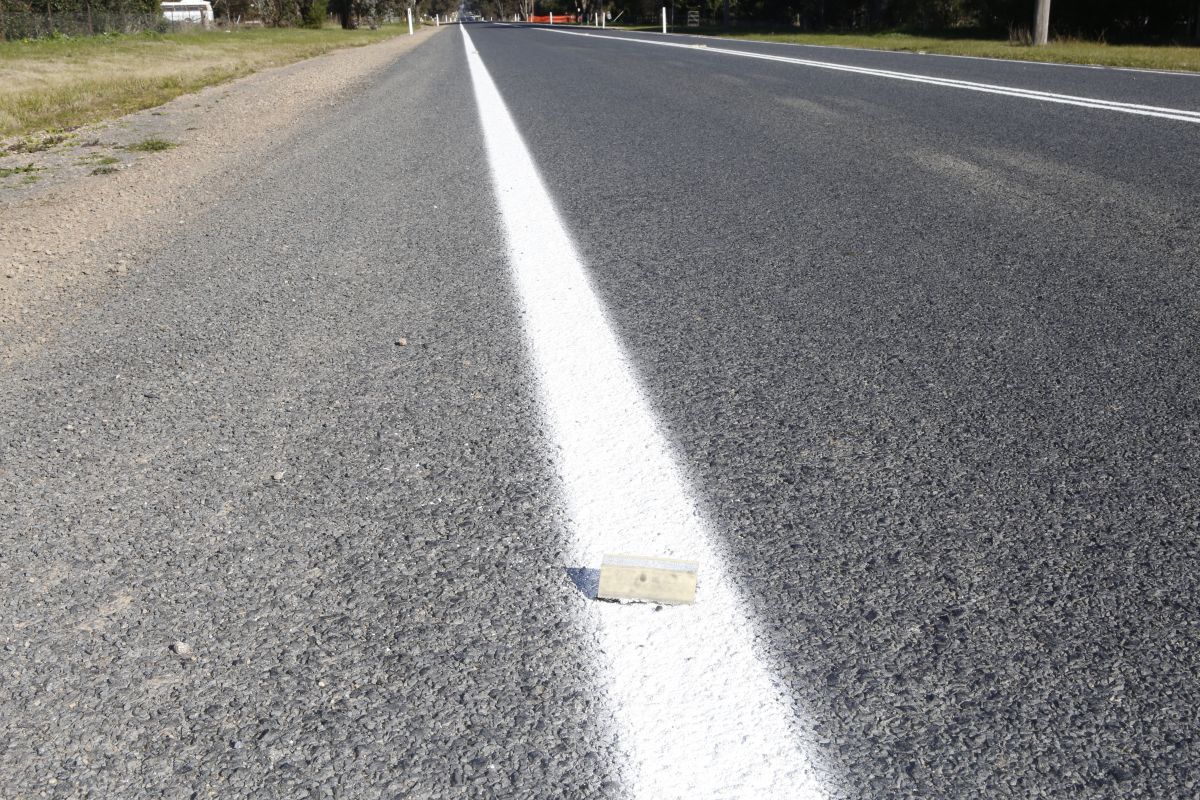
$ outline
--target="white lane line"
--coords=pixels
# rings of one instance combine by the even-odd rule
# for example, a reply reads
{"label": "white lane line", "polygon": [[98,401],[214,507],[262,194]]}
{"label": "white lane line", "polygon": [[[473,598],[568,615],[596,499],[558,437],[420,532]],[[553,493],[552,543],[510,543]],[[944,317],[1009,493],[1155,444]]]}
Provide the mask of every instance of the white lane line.
{"label": "white lane line", "polygon": [[1147,68],[1121,67],[1107,65],[1040,61],[1015,58],[988,57],[906,50],[890,50],[879,48],[855,47],[844,45],[823,45],[799,42],[786,42],[750,39],[739,39],[716,35],[671,33],[666,35],[709,41],[724,41],[747,45],[779,46],[893,55],[935,59],[940,58],[967,60],[975,60],[1026,66],[1113,71],[1165,75],[1189,78],[1200,78],[1200,72],[1192,72]]}
{"label": "white lane line", "polygon": [[565,35],[581,36],[627,43],[686,49],[706,53],[736,56],[885,78],[1067,105],[1195,123],[1200,123],[1200,111],[1129,103],[968,81],[850,65],[764,53],[703,45],[542,28],[534,28],[540,31]]}
{"label": "white lane line", "polygon": [[709,536],[601,306],[560,217],[490,75],[462,25],[463,37],[516,286],[523,302],[525,332],[537,367],[541,400],[559,450],[557,463],[568,503],[579,565],[597,568],[605,551],[699,560],[699,585],[695,605],[654,610],[653,605],[582,604],[599,635],[607,665],[603,670],[620,740],[629,758],[623,777],[630,795],[647,800],[705,800],[712,798],[812,800],[823,796],[810,761],[797,742],[797,719],[787,692],[776,682],[756,651],[757,634],[728,577],[716,543]]}

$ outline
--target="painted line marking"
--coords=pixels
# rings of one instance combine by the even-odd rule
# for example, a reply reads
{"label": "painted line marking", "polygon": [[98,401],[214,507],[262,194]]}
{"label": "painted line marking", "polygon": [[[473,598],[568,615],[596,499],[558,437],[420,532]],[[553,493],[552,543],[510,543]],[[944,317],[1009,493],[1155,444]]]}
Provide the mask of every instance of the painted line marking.
{"label": "painted line marking", "polygon": [[699,518],[689,492],[587,276],[584,267],[513,120],[465,28],[461,27],[514,279],[523,304],[526,336],[536,365],[542,404],[559,449],[557,463],[570,515],[576,557],[581,565],[598,565],[606,552],[646,553],[701,562],[696,604],[656,611],[654,606],[587,602],[582,609],[600,640],[603,675],[619,740],[627,756],[622,778],[632,796],[649,800],[729,798],[811,800],[823,797],[812,763],[798,742],[797,717],[787,690],[774,679],[756,650],[755,624],[744,611],[715,542]]}
{"label": "painted line marking", "polygon": [[1128,103],[991,84],[947,78],[940,78],[890,70],[854,66],[823,61],[717,47],[583,32],[533,28],[536,30],[564,35],[580,36],[628,43],[677,48],[777,62],[904,81],[1047,102],[1200,124],[1200,111]]}
{"label": "painted line marking", "polygon": [[[780,46],[903,56],[912,56],[918,58],[942,58],[972,60],[1027,66],[1098,70],[1165,75],[1189,78],[1200,78],[1200,72],[1193,72],[1148,68],[1124,67],[1096,64],[1086,64],[1029,60],[1013,58],[989,57],[944,53],[859,47],[843,45],[826,45],[798,42],[786,42],[733,38],[714,35],[671,32],[666,35],[676,37],[733,42],[741,45]],[[639,35],[665,35],[649,31],[638,31]],[[633,32],[608,29],[617,34],[628,34]],[[532,23],[518,27],[535,27]]]}
{"label": "painted line marking", "polygon": [[[1126,67],[1107,65],[1028,60],[1015,58],[989,57],[907,50],[892,50],[842,45],[826,45],[798,42],[787,42],[733,38],[715,35],[672,32],[664,34],[654,31],[623,31],[619,29],[603,29],[613,34],[607,38],[620,38],[621,33],[630,38],[634,36],[662,36],[730,42],[745,46],[805,48],[902,56],[912,56],[916,58],[940,58],[983,61],[1028,66],[1111,71],[1161,75],[1200,79],[1200,72],[1148,68]],[[494,23],[517,27],[535,28],[540,26],[530,23]]]}

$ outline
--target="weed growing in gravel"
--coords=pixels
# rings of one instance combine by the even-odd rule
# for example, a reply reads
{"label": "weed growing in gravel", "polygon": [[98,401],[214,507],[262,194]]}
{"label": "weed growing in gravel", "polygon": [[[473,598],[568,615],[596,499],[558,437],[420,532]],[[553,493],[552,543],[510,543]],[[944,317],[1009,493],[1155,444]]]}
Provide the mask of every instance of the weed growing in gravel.
{"label": "weed growing in gravel", "polygon": [[119,171],[117,167],[105,165],[107,166],[99,166],[93,169],[90,174],[94,176],[112,174]]}
{"label": "weed growing in gravel", "polygon": [[176,143],[161,139],[153,138],[149,138],[137,143],[127,145],[125,149],[135,152],[161,152],[176,147]]}
{"label": "weed growing in gravel", "polygon": [[63,133],[49,133],[39,136],[31,136],[25,137],[8,146],[7,150],[11,153],[32,153],[44,151],[73,139],[75,134]]}
{"label": "weed growing in gravel", "polygon": [[23,166],[8,168],[0,168],[0,178],[6,178],[15,175],[22,174],[27,176],[31,176],[36,180],[37,176],[32,174],[42,169],[31,163]]}
{"label": "weed growing in gravel", "polygon": [[105,166],[119,163],[120,159],[113,156],[96,153],[88,155],[78,160],[76,164],[87,166]]}

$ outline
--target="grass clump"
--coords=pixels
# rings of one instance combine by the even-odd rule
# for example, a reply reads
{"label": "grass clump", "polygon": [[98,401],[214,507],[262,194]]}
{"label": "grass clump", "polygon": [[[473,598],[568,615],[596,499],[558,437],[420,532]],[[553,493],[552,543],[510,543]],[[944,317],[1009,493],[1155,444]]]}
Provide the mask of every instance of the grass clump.
{"label": "grass clump", "polygon": [[159,152],[171,149],[177,146],[176,143],[161,139],[155,138],[149,138],[133,144],[126,145],[125,149],[134,152]]}
{"label": "grass clump", "polygon": [[27,136],[9,145],[7,149],[8,153],[33,153],[45,151],[69,141],[74,138],[74,134],[62,133],[47,133],[40,136]]}
{"label": "grass clump", "polygon": [[0,167],[0,178],[5,178],[17,175],[22,175],[31,176],[36,180],[38,176],[34,175],[40,168],[31,163],[23,166],[8,168]]}
{"label": "grass clump", "polygon": [[98,166],[93,169],[90,174],[93,176],[106,175],[115,173],[119,171],[117,167],[109,165],[101,165],[103,166]]}
{"label": "grass clump", "polygon": [[96,153],[85,156],[77,161],[78,164],[86,166],[105,166],[120,163],[120,159],[113,156]]}

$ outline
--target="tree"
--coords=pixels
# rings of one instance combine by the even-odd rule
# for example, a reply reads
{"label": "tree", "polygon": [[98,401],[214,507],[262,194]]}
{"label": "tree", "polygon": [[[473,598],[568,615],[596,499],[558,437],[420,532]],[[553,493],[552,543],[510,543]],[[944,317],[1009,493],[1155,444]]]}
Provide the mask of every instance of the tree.
{"label": "tree", "polygon": [[336,14],[338,18],[340,26],[344,29],[353,29],[357,27],[357,23],[353,11],[353,4],[352,0],[332,0],[330,6],[330,10]]}

